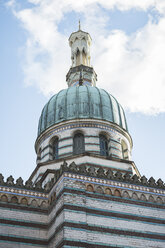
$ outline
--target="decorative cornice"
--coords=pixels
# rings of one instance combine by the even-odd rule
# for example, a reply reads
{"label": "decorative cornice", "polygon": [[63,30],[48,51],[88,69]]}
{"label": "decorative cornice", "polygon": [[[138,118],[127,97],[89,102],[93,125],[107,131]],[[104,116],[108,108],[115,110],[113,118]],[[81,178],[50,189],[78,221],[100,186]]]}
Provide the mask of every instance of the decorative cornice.
{"label": "decorative cornice", "polygon": [[[154,192],[154,189],[156,193],[158,188],[159,189],[165,189],[165,185],[163,181],[160,179],[156,180],[152,177],[148,180],[145,176],[139,177],[136,174],[132,176],[129,172],[123,173],[119,171],[115,172],[109,168],[103,168],[100,166],[95,167],[95,166],[82,165],[80,166],[76,165],[74,161],[69,165],[68,165],[65,160],[63,164],[62,164],[60,169],[55,171],[55,175],[54,178],[45,185],[45,190],[49,192],[60,177],[64,172],[68,172],[69,177],[72,177],[72,173],[74,178],[85,180],[89,179],[89,181],[101,182],[102,183],[111,180],[110,184],[113,184],[117,186],[125,186],[125,183],[126,184],[128,188],[135,189],[140,189],[141,186],[143,186],[143,190]],[[150,188],[155,188],[152,190],[148,189]]]}
{"label": "decorative cornice", "polygon": [[107,120],[88,119],[83,119],[79,120],[75,119],[76,120],[64,121],[63,121],[58,124],[56,124],[45,130],[37,139],[35,143],[35,148],[37,152],[37,147],[46,139],[63,131],[76,128],[99,128],[100,130],[109,131],[115,133],[119,133],[123,135],[129,140],[131,147],[133,146],[132,143],[132,139],[128,132],[120,127],[120,126],[112,122],[106,121]]}
{"label": "decorative cornice", "polygon": [[[152,176],[149,180],[145,176],[139,177],[136,174],[132,176],[129,172],[123,173],[119,171],[114,171],[107,167],[96,166],[82,165],[78,166],[73,161],[69,166],[64,159],[64,161],[59,170],[54,170],[54,177],[47,183],[42,187],[43,182],[42,177],[34,186],[30,178],[24,185],[22,178],[18,178],[14,184],[14,179],[12,176],[8,177],[6,181],[4,181],[4,177],[0,173],[0,181],[1,189],[11,192],[11,193],[17,191],[17,193],[25,193],[23,194],[45,197],[45,193],[50,192],[53,187],[60,177],[65,173],[70,177],[77,178],[90,181],[103,183],[109,181],[110,181],[110,184],[117,186],[123,186],[123,188],[126,184],[128,188],[135,189],[140,189],[142,185],[144,190],[154,192],[156,193],[158,189],[160,190],[164,190],[165,186],[164,182],[160,179],[156,181]],[[27,193],[29,189],[31,193]],[[152,188],[152,190],[149,189]]]}
{"label": "decorative cornice", "polygon": [[44,190],[40,184],[40,182],[37,182],[34,186],[33,183],[30,179],[25,182],[25,185],[22,178],[20,176],[14,183],[14,178],[11,176],[9,176],[4,182],[4,178],[2,174],[0,174],[0,190],[12,193],[22,194],[30,196],[34,196],[45,197],[45,193]]}

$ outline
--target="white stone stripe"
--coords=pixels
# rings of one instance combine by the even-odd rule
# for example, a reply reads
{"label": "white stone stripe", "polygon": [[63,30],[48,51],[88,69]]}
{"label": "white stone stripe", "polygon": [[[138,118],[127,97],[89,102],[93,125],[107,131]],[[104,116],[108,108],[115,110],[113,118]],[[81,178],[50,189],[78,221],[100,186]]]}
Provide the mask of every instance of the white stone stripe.
{"label": "white stone stripe", "polygon": [[109,217],[111,216],[106,217],[102,216],[99,216],[88,214],[81,212],[69,211],[65,210],[64,213],[65,222],[66,221],[70,221],[77,222],[86,223],[90,225],[93,225],[111,228],[124,229],[132,231],[145,232],[151,232],[165,234],[165,225],[154,224],[150,223],[145,223],[141,221],[135,220],[126,220],[115,217]]}
{"label": "white stone stripe", "polygon": [[131,204],[124,203],[112,201],[111,200],[107,201],[88,198],[86,200],[86,206],[89,207],[96,208],[102,210],[102,211],[105,210],[115,211],[116,212],[123,213],[145,217],[150,217],[154,218],[165,219],[165,211],[157,208],[148,208],[144,206],[135,205]]}
{"label": "white stone stripe", "polygon": [[[164,220],[165,218],[165,211],[157,208],[148,208],[150,207],[136,205],[119,202],[112,201],[111,199],[107,200],[102,200],[86,197],[86,207],[89,208],[96,209],[102,211],[112,211],[118,213],[123,213],[138,216],[145,217],[158,218]],[[67,203],[73,204],[74,201],[74,206],[75,205],[84,207],[84,196],[77,195],[76,197],[72,194],[67,194],[63,196],[66,204]]]}
{"label": "white stone stripe", "polygon": [[26,227],[21,226],[5,225],[0,225],[0,231],[1,235],[5,235],[12,236],[12,235],[17,236],[21,238],[29,238],[42,239],[46,239],[47,237],[47,230],[43,230],[36,228],[38,229]]}
{"label": "white stone stripe", "polygon": [[130,246],[128,247],[149,248],[147,247],[164,248],[165,246],[165,242],[163,242],[155,240],[145,239],[140,237],[134,238],[136,237],[117,235],[107,234],[103,233],[95,232],[81,230],[77,230],[74,228],[65,228],[64,234],[65,232],[65,238],[72,240],[79,241],[85,241],[90,242],[96,244],[103,244],[108,245],[108,244],[112,246],[112,245],[117,246],[117,245],[121,245],[121,247],[125,247]]}
{"label": "white stone stripe", "polygon": [[7,219],[18,220],[23,221],[27,221],[32,220],[34,222],[42,223],[46,223],[48,222],[48,218],[46,214],[36,213],[38,212],[34,213],[22,211],[20,209],[16,210],[9,209],[9,210],[1,208],[0,211],[0,218]]}

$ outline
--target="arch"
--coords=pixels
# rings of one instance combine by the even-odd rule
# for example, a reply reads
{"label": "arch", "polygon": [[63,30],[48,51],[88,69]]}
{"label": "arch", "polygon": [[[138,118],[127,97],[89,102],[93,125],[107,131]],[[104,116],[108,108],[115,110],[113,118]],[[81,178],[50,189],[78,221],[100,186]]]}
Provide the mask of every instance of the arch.
{"label": "arch", "polygon": [[83,48],[82,53],[82,61],[84,65],[87,65],[87,57],[86,59],[87,56],[85,50]]}
{"label": "arch", "polygon": [[141,194],[140,200],[145,201],[147,201],[147,199],[145,195],[143,194]]}
{"label": "arch", "polygon": [[47,205],[46,201],[42,201],[40,207],[43,208],[47,208],[48,205]]}
{"label": "arch", "polygon": [[106,136],[107,135],[101,134],[99,136],[100,152],[100,155],[104,156],[108,156],[108,140]]}
{"label": "arch", "polygon": [[161,197],[157,197],[156,202],[156,203],[163,204],[163,201]]}
{"label": "arch", "polygon": [[76,56],[76,66],[80,65],[80,53],[79,49],[77,49]]}
{"label": "arch", "polygon": [[88,186],[87,184],[87,191],[92,192],[94,192],[94,190],[93,186],[89,184]]}
{"label": "arch", "polygon": [[18,198],[15,196],[14,195],[11,199],[11,203],[17,204],[18,202]]}
{"label": "arch", "polygon": [[58,159],[59,147],[58,149],[59,145],[59,138],[56,136],[52,138],[50,142],[50,145],[52,149],[52,158],[53,160]]}
{"label": "arch", "polygon": [[102,193],[100,194],[104,193],[104,192],[101,186],[97,186],[96,188],[96,192],[98,193]]}
{"label": "arch", "polygon": [[2,195],[1,197],[1,201],[4,202],[8,202],[8,197],[6,195]]}
{"label": "arch", "polygon": [[110,188],[106,188],[105,190],[105,194],[112,195],[112,192]]}
{"label": "arch", "polygon": [[26,205],[28,205],[28,202],[26,198],[22,198],[21,200],[21,204]]}
{"label": "arch", "polygon": [[39,206],[38,205],[36,200],[34,198],[31,202],[31,205],[35,207]]}
{"label": "arch", "polygon": [[122,154],[122,158],[128,160],[128,148],[124,140],[122,140],[121,143]]}
{"label": "arch", "polygon": [[132,198],[136,200],[138,200],[138,196],[135,192],[132,194]]}
{"label": "arch", "polygon": [[120,197],[121,197],[121,194],[119,190],[117,189],[115,189],[114,194],[115,196]]}
{"label": "arch", "polygon": [[126,198],[130,198],[130,197],[127,191],[124,191],[123,193],[123,197]]}
{"label": "arch", "polygon": [[81,133],[79,132],[75,134],[73,138],[73,154],[81,154],[85,152],[85,144],[84,135]]}

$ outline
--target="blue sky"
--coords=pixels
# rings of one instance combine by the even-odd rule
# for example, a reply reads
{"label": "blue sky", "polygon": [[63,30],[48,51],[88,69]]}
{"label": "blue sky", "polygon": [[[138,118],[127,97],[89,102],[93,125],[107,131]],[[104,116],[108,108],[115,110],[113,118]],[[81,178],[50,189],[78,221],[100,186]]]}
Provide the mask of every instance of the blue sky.
{"label": "blue sky", "polygon": [[0,83],[1,121],[0,138],[1,163],[0,170],[5,178],[12,174],[16,180],[20,175],[26,180],[36,166],[36,155],[34,149],[34,143],[37,136],[37,129],[38,121],[42,108],[51,95],[66,87],[65,76],[71,64],[68,40],[70,33],[77,30],[79,17],[81,19],[82,29],[90,33],[93,39],[92,50],[92,64],[98,76],[97,87],[104,88],[117,98],[126,111],[128,127],[133,140],[133,159],[141,173],[148,177],[152,176],[157,179],[160,177],[165,180],[164,146],[165,134],[164,130],[165,120],[165,74],[164,70],[165,34],[163,27],[165,20],[165,7],[161,0],[145,4],[140,1],[136,1],[131,5],[130,1],[126,1],[122,6],[122,1],[118,0],[115,4],[108,5],[103,1],[84,1],[80,3],[70,0],[68,5],[65,1],[52,1],[47,0],[11,1],[0,0],[0,28],[1,32],[0,45]]}

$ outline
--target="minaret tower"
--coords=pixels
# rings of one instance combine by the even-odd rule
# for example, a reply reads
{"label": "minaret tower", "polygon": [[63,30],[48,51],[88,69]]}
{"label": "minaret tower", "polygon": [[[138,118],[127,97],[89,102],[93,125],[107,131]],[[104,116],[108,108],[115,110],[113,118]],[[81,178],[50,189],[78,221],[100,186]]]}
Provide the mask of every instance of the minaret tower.
{"label": "minaret tower", "polygon": [[141,177],[139,172],[131,158],[132,140],[128,130],[124,110],[115,98],[104,89],[100,89],[95,86],[96,75],[90,64],[90,49],[91,39],[89,34],[82,31],[79,23],[79,30],[71,35],[69,39],[72,57],[72,65],[67,76],[68,88],[61,90],[48,100],[41,113],[38,128],[38,134],[35,145],[37,156],[37,165],[28,180],[24,183],[20,176],[16,181],[10,175],[5,181],[3,176],[0,172],[0,248],[67,248],[76,248],[80,247],[101,248],[116,247],[142,248],[146,247],[153,248],[165,248],[165,213],[165,183],[160,179],[156,180],[152,177],[148,180],[145,176]]}
{"label": "minaret tower", "polygon": [[74,162],[80,167],[85,164],[101,166],[101,168],[107,167],[112,169],[116,172],[134,174],[140,175],[133,161],[131,161],[132,140],[128,130],[125,114],[123,108],[113,96],[103,89],[96,88],[96,83],[97,77],[93,67],[90,66],[90,52],[91,38],[89,33],[82,31],[79,21],[79,28],[77,32],[73,32],[69,38],[69,44],[71,48],[71,53],[72,65],[66,77],[67,79],[68,88],[62,90],[50,98],[48,102],[43,108],[39,122],[38,131],[38,136],[35,144],[37,155],[37,168],[30,179],[35,183],[42,178],[42,175],[48,171],[48,176],[45,177],[43,184],[44,185],[52,179],[53,174],[49,173],[49,170],[56,170],[60,168],[61,163],[64,159],[68,164]]}
{"label": "minaret tower", "polygon": [[66,76],[66,80],[68,84],[68,87],[72,86],[76,86],[80,84],[79,83],[80,74],[81,72],[81,77],[83,81],[83,85],[89,85],[96,86],[97,76],[93,68],[91,67],[90,62],[90,51],[91,41],[92,41],[91,37],[88,33],[81,30],[81,25],[79,20],[79,30],[76,32],[74,32],[70,35],[69,40],[69,44],[71,48],[71,55],[72,65],[69,71]]}

